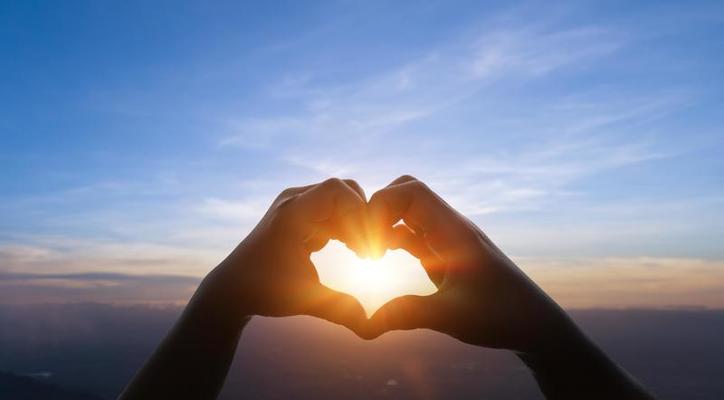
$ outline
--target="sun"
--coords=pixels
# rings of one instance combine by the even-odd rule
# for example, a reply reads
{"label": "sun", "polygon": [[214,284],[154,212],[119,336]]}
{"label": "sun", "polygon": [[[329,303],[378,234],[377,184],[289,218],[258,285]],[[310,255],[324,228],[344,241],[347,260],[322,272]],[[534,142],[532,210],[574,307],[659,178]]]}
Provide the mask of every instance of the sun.
{"label": "sun", "polygon": [[425,273],[419,261],[408,253],[402,250],[396,250],[388,251],[385,256],[379,259],[362,259],[358,257],[341,243],[337,241],[332,241],[319,252],[312,254],[312,260],[318,272],[321,282],[330,288],[353,295],[360,301],[369,316],[386,302],[396,297],[409,294],[426,295],[434,293],[436,289]]}

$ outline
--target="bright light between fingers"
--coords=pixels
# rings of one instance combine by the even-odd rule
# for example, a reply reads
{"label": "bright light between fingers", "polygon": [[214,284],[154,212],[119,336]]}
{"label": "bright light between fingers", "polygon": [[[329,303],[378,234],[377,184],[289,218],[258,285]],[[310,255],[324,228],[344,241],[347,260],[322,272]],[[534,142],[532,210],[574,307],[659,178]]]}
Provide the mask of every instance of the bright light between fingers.
{"label": "bright light between fingers", "polygon": [[343,244],[337,241],[331,241],[328,245],[319,252],[312,254],[312,260],[316,267],[321,281],[325,285],[336,290],[347,293],[357,298],[362,304],[368,316],[372,315],[381,305],[396,297],[409,294],[426,295],[434,293],[437,289],[427,276],[419,261],[408,253],[402,250],[387,251],[384,257],[376,260],[359,258]]}

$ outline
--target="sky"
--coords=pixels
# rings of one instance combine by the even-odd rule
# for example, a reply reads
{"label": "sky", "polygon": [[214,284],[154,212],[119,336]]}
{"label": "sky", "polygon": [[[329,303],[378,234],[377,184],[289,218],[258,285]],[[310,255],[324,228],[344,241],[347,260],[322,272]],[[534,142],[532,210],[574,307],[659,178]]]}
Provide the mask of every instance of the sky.
{"label": "sky", "polygon": [[369,195],[403,173],[417,176],[478,225],[530,275],[566,307],[724,307],[724,77],[724,5],[720,2],[485,2],[467,1],[387,2],[318,1],[300,2],[20,2],[0,3],[0,288],[0,302],[67,301],[170,301],[187,299],[198,279],[211,269],[247,234],[281,190],[334,176],[357,179]]}

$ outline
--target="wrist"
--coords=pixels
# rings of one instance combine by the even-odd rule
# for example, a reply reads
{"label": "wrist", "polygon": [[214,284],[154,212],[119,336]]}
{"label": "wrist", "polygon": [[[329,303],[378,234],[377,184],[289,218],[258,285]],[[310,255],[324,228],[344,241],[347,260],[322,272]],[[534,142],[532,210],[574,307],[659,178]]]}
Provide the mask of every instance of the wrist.
{"label": "wrist", "polygon": [[545,367],[550,364],[561,364],[564,360],[568,366],[581,362],[588,357],[591,352],[591,348],[595,346],[586,338],[584,334],[573,325],[569,327],[560,327],[552,329],[543,334],[534,346],[526,350],[516,352],[519,357],[532,368]]}
{"label": "wrist", "polygon": [[581,398],[600,399],[618,398],[623,399],[653,399],[650,395],[631,377],[613,361],[571,321],[570,326],[561,333],[560,339],[552,340],[530,352],[520,352],[516,355],[531,369],[542,390],[548,398],[575,399]]}
{"label": "wrist", "polygon": [[250,238],[247,237],[216,267],[208,274],[206,279],[212,282],[224,296],[229,303],[229,307],[233,307],[239,314],[248,316],[250,317],[258,313],[256,309],[253,305],[257,296],[254,294],[257,289],[254,284],[256,280],[254,276],[255,268],[263,257],[252,250],[257,246],[247,244]]}
{"label": "wrist", "polygon": [[200,303],[205,311],[207,317],[232,326],[243,325],[249,320],[253,313],[244,293],[245,291],[241,289],[243,280],[238,271],[233,265],[224,261],[212,270],[204,279],[197,290],[192,299],[191,303]]}

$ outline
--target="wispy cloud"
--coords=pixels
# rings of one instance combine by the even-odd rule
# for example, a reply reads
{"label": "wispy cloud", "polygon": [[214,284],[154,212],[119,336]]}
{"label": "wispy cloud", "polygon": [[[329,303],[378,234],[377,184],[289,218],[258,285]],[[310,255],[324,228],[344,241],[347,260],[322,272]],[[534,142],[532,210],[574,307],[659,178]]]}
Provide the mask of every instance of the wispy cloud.
{"label": "wispy cloud", "polygon": [[258,220],[264,213],[270,204],[261,198],[256,198],[243,201],[238,201],[215,198],[205,198],[198,209],[199,212],[217,219],[222,220],[226,223],[252,223]]}
{"label": "wispy cloud", "polygon": [[185,303],[189,299],[201,278],[175,275],[132,275],[117,273],[81,273],[65,274],[53,273],[49,274],[9,273],[0,271],[0,304],[25,304],[87,302],[98,302],[122,304],[135,303]]}
{"label": "wispy cloud", "polygon": [[319,85],[307,74],[305,80],[285,79],[269,93],[273,96],[295,101],[299,108],[298,112],[262,118],[252,117],[229,121],[231,129],[238,132],[222,140],[220,144],[256,147],[260,145],[283,145],[275,137],[294,142],[290,137],[302,137],[306,139],[332,139],[366,137],[389,133],[411,122],[428,117],[477,94],[484,87],[514,79],[518,81],[539,78],[560,69],[574,65],[581,67],[596,58],[611,54],[625,43],[618,33],[594,27],[560,31],[534,30],[529,28],[497,30],[468,35],[443,47],[432,50],[423,56],[393,69],[359,81],[335,86]]}
{"label": "wispy cloud", "polygon": [[[527,112],[499,108],[501,104],[520,104],[520,97],[512,93],[525,83],[544,79],[556,73],[590,68],[596,61],[611,55],[628,44],[629,36],[619,30],[598,26],[583,26],[557,31],[541,23],[535,25],[499,26],[463,35],[404,64],[361,80],[332,86],[319,83],[312,73],[299,74],[303,79],[285,79],[270,92],[271,97],[297,103],[297,111],[286,114],[233,120],[238,132],[222,140],[223,145],[256,146],[261,140],[275,147],[282,161],[310,172],[320,179],[327,176],[351,176],[374,188],[402,173],[412,173],[430,181],[465,212],[473,215],[535,208],[573,193],[569,185],[582,177],[602,171],[665,157],[665,153],[651,147],[645,138],[625,137],[637,125],[674,111],[683,105],[686,98],[678,94],[658,95],[618,99],[605,92],[559,95],[527,105]],[[511,146],[499,143],[507,137],[528,137],[527,144]],[[454,132],[462,127],[455,120],[466,118],[464,132]],[[470,124],[482,123],[478,132],[471,132]]]}
{"label": "wispy cloud", "polygon": [[121,242],[110,240],[96,240],[65,235],[65,236],[36,238],[32,244],[0,246],[0,265],[4,271],[16,273],[32,272],[37,273],[76,273],[92,271],[101,272],[117,272],[137,274],[162,273],[181,275],[198,276],[209,270],[218,261],[220,256],[216,251],[200,248],[155,244],[147,242]]}

